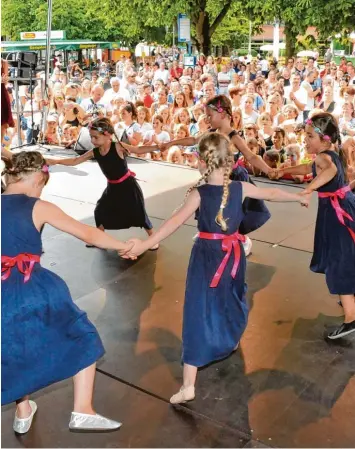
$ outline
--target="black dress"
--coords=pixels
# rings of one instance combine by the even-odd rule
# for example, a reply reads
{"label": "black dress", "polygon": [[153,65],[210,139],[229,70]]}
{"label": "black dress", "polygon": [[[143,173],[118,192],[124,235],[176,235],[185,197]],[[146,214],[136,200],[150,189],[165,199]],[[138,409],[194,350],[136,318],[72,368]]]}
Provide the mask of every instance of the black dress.
{"label": "black dress", "polygon": [[[147,229],[152,229],[152,224],[146,214],[142,190],[133,176],[129,176],[123,182],[115,184],[108,182],[107,186],[97,204],[95,211],[95,220],[97,228],[101,225],[108,230],[127,229],[131,227],[139,227]],[[94,156],[106,178],[112,181],[118,180],[127,174],[129,171],[126,160],[121,158],[118,154],[116,148],[115,143],[112,143],[109,152],[104,156],[101,155],[98,148],[93,148]]]}

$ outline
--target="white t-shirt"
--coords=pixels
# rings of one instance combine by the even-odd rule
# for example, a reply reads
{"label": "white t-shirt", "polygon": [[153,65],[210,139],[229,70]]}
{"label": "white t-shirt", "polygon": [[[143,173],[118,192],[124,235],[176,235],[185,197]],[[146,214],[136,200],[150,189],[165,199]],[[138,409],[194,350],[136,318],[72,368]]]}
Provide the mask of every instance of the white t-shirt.
{"label": "white t-shirt", "polygon": [[123,98],[123,100],[127,101],[131,101],[129,92],[124,88],[120,88],[120,89],[117,93],[111,88],[106,91],[101,101],[103,102],[107,111],[112,112],[113,110],[113,106],[111,102],[114,97],[119,97]]}
{"label": "white t-shirt", "polygon": [[141,125],[140,125],[137,123],[140,128],[139,132],[144,136],[148,131],[152,131],[153,129],[152,125],[150,124],[151,123],[145,122]]}
{"label": "white t-shirt", "polygon": [[124,131],[126,131],[127,136],[132,138],[135,133],[137,133],[142,134],[140,125],[138,123],[134,122],[130,125],[126,126],[123,122],[119,122],[119,123],[115,125],[115,131],[119,139],[121,139]]}
{"label": "white t-shirt", "polygon": [[82,101],[80,104],[80,105],[84,110],[85,112],[90,113],[94,112],[94,113],[99,109],[104,111],[105,113],[105,105],[102,98],[99,102],[95,104],[91,98],[88,98],[83,100]]}
{"label": "white t-shirt", "polygon": [[223,95],[227,95],[228,93],[228,87],[231,81],[231,79],[229,73],[219,72],[218,74],[219,94]]}
{"label": "white t-shirt", "polygon": [[[294,94],[298,102],[302,104],[307,105],[307,99],[308,95],[306,90],[303,88],[299,88]],[[287,104],[291,104],[295,105],[295,103],[291,100],[290,99],[290,95],[292,87],[290,86],[286,86],[284,92],[285,92],[284,96]],[[299,123],[303,122],[303,111],[299,111],[299,114],[297,119],[297,123]]]}
{"label": "white t-shirt", "polygon": [[155,71],[154,78],[155,81],[159,79],[160,79],[164,82],[165,86],[168,82],[169,75],[169,71],[167,70],[163,70],[163,71],[159,69]]}
{"label": "white t-shirt", "polygon": [[156,134],[154,130],[150,130],[152,131],[149,131],[145,134],[144,139],[145,141],[149,141],[154,137],[152,136],[156,135],[157,139],[160,143],[167,143],[171,140],[168,132],[162,130],[160,134]]}
{"label": "white t-shirt", "polygon": [[244,125],[249,124],[256,124],[256,123],[258,119],[259,115],[257,112],[253,111],[251,115],[247,115],[243,110],[242,115]]}
{"label": "white t-shirt", "polygon": [[306,80],[301,83],[301,88],[303,88],[307,93],[307,103],[305,109],[307,111],[311,111],[313,108],[314,110],[315,101],[313,96],[313,98],[309,96],[308,90],[310,89],[312,92],[312,87],[310,83]]}
{"label": "white t-shirt", "polygon": [[267,60],[265,59],[264,59],[260,61],[261,69],[263,72],[267,72],[269,69],[269,64]]}

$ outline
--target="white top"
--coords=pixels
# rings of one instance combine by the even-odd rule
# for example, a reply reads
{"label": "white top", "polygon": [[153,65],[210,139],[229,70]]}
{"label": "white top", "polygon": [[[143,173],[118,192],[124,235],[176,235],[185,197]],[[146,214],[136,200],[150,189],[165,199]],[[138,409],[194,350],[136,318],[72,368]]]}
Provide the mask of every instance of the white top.
{"label": "white top", "polygon": [[111,103],[114,97],[119,97],[123,98],[123,100],[127,101],[131,101],[130,96],[130,95],[127,89],[121,87],[119,91],[117,92],[116,92],[111,88],[106,91],[101,101],[104,103],[106,110],[112,112],[113,110],[113,106]]}
{"label": "white top", "polygon": [[149,131],[145,134],[144,139],[145,141],[149,141],[154,137],[152,136],[156,135],[157,139],[160,143],[166,143],[170,142],[170,137],[168,133],[169,132],[163,131],[157,135],[154,130],[150,130],[152,131]]}
{"label": "white top", "polygon": [[230,74],[228,73],[219,72],[218,75],[219,92],[221,95],[228,94],[228,87],[231,81]]}
{"label": "white top", "polygon": [[[294,94],[298,102],[302,104],[307,105],[307,100],[308,96],[307,91],[303,88],[301,88],[297,90]],[[294,103],[290,98],[290,93],[292,89],[292,86],[286,86],[284,90],[284,96],[286,100],[287,104],[294,104]],[[303,111],[299,111],[299,114],[297,119],[297,123],[299,123],[303,122]]]}
{"label": "white top", "polygon": [[158,69],[155,73],[154,76],[154,80],[158,80],[159,79],[163,80],[164,84],[166,85],[168,82],[169,75],[169,71],[167,70],[163,70]]}
{"label": "white top", "polygon": [[312,92],[312,87],[310,83],[306,80],[301,83],[301,88],[305,89],[307,93],[307,103],[305,109],[307,111],[314,109],[315,103],[314,97],[310,97],[309,92],[310,89]]}
{"label": "white top", "polygon": [[263,72],[267,72],[269,69],[269,64],[267,60],[265,59],[264,59],[260,61],[261,69]]}
{"label": "white top", "polygon": [[244,125],[249,124],[256,124],[256,123],[258,119],[259,115],[257,112],[253,111],[251,115],[247,115],[243,110],[242,115]]}
{"label": "white top", "polygon": [[139,132],[144,136],[148,131],[152,131],[153,129],[152,125],[150,123],[146,122],[145,122],[141,125],[137,124],[140,128]]}

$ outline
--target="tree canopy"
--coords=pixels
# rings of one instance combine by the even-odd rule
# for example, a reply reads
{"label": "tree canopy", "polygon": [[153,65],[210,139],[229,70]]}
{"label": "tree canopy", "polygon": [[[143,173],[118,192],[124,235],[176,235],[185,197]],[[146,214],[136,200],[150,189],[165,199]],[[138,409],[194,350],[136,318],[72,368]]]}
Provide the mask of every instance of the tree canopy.
{"label": "tree canopy", "polygon": [[[72,0],[53,0],[52,28],[65,30],[69,39],[85,39],[123,41],[128,45],[133,45],[143,40],[162,43],[171,42],[171,34],[166,34],[166,28],[170,31],[179,13],[185,13],[191,18],[192,42],[198,50],[208,54],[212,45],[226,45],[236,48],[248,37],[249,18],[253,21],[254,27],[270,21],[278,20],[285,24],[287,51],[288,55],[293,54],[297,36],[305,33],[308,26],[315,26],[323,39],[337,33],[350,32],[355,28],[355,0],[190,0],[105,0],[101,2],[94,0],[78,0],[73,4]],[[47,15],[47,3],[42,0],[2,0],[2,34],[17,40],[21,31],[38,31],[46,29]]]}

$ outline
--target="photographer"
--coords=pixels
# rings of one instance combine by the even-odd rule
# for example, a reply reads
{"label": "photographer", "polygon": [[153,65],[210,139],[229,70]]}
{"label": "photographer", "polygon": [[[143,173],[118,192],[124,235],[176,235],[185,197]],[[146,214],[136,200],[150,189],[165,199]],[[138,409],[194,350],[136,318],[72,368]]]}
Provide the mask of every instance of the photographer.
{"label": "photographer", "polygon": [[91,91],[91,97],[82,101],[80,106],[84,109],[87,118],[92,119],[98,118],[100,114],[100,116],[106,114],[105,109],[105,105],[102,99],[104,95],[104,88],[100,85],[94,85]]}

